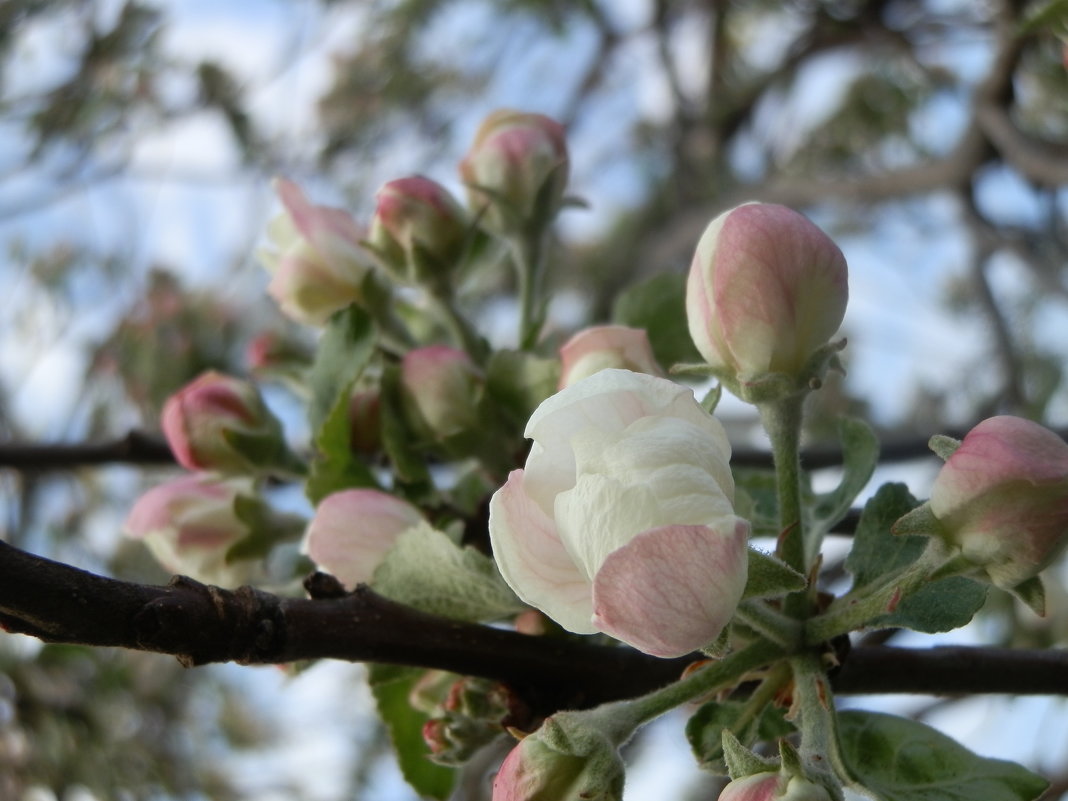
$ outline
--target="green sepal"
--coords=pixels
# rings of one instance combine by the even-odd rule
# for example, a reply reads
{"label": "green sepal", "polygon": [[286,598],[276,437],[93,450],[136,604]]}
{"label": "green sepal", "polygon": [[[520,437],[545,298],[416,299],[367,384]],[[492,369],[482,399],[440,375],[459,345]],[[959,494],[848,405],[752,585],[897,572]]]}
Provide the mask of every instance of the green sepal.
{"label": "green sepal", "polygon": [[716,383],[705,395],[701,400],[700,404],[709,414],[713,414],[717,408],[722,397],[723,387],[722,383]]}
{"label": "green sepal", "polygon": [[423,523],[403,533],[375,571],[371,585],[376,591],[389,598],[427,612],[459,620],[474,622],[498,620],[516,614],[526,608],[502,579],[493,560],[472,548],[459,546],[443,533]]}
{"label": "green sepal", "polygon": [[851,710],[839,713],[838,719],[842,756],[853,778],[883,801],[1035,801],[1049,785],[1045,779],[1013,762],[979,757],[951,738],[919,722],[887,714]]}
{"label": "green sepal", "polygon": [[938,434],[931,437],[928,442],[929,449],[939,456],[943,461],[947,461],[956,451],[961,446],[961,441],[945,435]]}
{"label": "green sepal", "polygon": [[1021,601],[1039,616],[1044,617],[1046,613],[1046,594],[1043,582],[1040,576],[1035,576],[1017,585],[1009,590],[1012,595]]}
{"label": "green sepal", "polygon": [[733,780],[760,773],[778,771],[778,766],[773,759],[759,756],[742,744],[734,734],[728,729],[723,729],[721,739],[721,748],[728,775]]}
{"label": "green sepal", "polygon": [[796,747],[783,737],[779,741],[779,747],[780,761],[783,771],[790,776],[794,776],[805,777],[805,771],[802,758]]}
{"label": "green sepal", "polygon": [[231,449],[240,454],[249,464],[251,472],[258,476],[277,474],[300,477],[306,473],[307,467],[285,444],[280,427],[276,431],[252,433],[229,428],[222,429],[221,435]]}
{"label": "green sepal", "polygon": [[436,764],[429,759],[429,750],[422,737],[422,729],[429,716],[413,708],[409,699],[413,688],[426,671],[419,669],[370,663],[367,667],[370,687],[380,717],[385,724],[396,753],[398,764],[405,779],[420,796],[443,801],[450,796],[457,774],[455,770]]}
{"label": "green sepal", "polygon": [[805,576],[775,557],[751,547],[748,553],[748,576],[742,598],[773,598],[805,589],[808,583]]}
{"label": "green sepal", "polygon": [[898,537],[936,537],[941,535],[942,524],[933,514],[928,501],[904,514],[892,524],[891,533]]}

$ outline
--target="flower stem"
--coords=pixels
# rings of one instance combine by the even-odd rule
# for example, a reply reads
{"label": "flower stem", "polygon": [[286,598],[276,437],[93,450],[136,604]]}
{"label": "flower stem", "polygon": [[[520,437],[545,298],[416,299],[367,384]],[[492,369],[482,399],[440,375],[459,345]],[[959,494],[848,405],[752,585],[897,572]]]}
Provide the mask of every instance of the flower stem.
{"label": "flower stem", "polygon": [[759,634],[789,651],[795,650],[800,645],[803,628],[799,621],[780,612],[758,598],[741,603],[736,612],[736,619]]}
{"label": "flower stem", "polygon": [[538,308],[540,299],[539,281],[542,267],[544,232],[540,229],[522,231],[514,237],[511,243],[512,256],[517,270],[519,285],[520,317],[518,337],[520,350],[531,350],[536,345],[542,324],[541,314]]}
{"label": "flower stem", "polygon": [[[762,422],[771,442],[776,477],[780,530],[777,554],[788,565],[804,575],[809,573],[808,554],[818,553],[818,543],[809,544],[805,542],[805,532],[803,528],[801,497],[800,439],[804,393],[797,393],[780,399],[763,403],[758,406]],[[808,596],[804,591],[786,597],[785,612],[796,618],[805,618],[808,614],[810,605]]]}
{"label": "flower stem", "polygon": [[483,364],[487,355],[485,343],[466,318],[459,312],[449,289],[429,293],[439,312],[440,318],[453,338],[467,353],[476,364]]}
{"label": "flower stem", "polygon": [[834,697],[818,653],[806,652],[790,658],[790,665],[794,675],[795,699],[800,716],[801,743],[800,754],[805,766],[814,776],[835,776],[842,781],[852,785],[853,779],[842,756],[839,742]]}
{"label": "flower stem", "polygon": [[677,682],[635,699],[608,704],[600,708],[611,714],[617,714],[625,708],[630,718],[631,725],[635,728],[685,703],[703,695],[737,684],[746,673],[761,667],[783,656],[784,648],[765,640],[758,640],[742,649],[709,664]]}

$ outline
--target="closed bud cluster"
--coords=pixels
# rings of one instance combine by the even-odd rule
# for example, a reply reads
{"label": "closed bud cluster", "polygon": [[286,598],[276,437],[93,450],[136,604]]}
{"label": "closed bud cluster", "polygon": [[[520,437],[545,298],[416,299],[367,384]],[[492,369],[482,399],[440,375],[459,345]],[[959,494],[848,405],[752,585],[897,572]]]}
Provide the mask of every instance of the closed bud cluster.
{"label": "closed bud cluster", "polygon": [[200,581],[226,587],[236,587],[248,581],[254,572],[254,563],[248,560],[231,561],[227,559],[228,550],[249,533],[246,524],[236,515],[235,506],[238,495],[252,495],[252,483],[247,479],[220,480],[204,475],[192,475],[173,480],[149,490],[137,500],[124,523],[124,534],[142,540],[163,568],[171,572],[186,575]]}
{"label": "closed bud cluster", "polygon": [[655,358],[647,334],[644,330],[618,325],[603,325],[585,329],[575,334],[560,348],[561,366],[559,389],[564,388],[603,369],[616,368],[662,376],[663,372]]}
{"label": "closed bud cluster", "polygon": [[564,131],[561,125],[547,116],[510,110],[497,110],[484,120],[468,153],[460,164],[460,174],[468,189],[470,205],[480,214],[480,223],[493,234],[507,236],[527,228],[545,228],[560,208],[568,180],[569,160]]}
{"label": "closed bud cluster", "polygon": [[448,765],[460,765],[469,760],[476,751],[503,733],[506,725],[511,725],[522,702],[501,683],[479,678],[463,677],[454,682],[448,690],[444,702],[424,725],[423,735],[435,762]]}
{"label": "closed bud cluster", "polygon": [[361,583],[369,583],[377,569],[402,533],[422,522],[423,518],[418,509],[402,500],[382,491],[371,489],[350,489],[331,494],[320,502],[306,530],[302,549],[320,569],[337,577],[347,589],[351,590]]}
{"label": "closed bud cluster", "polygon": [[[243,472],[270,466],[285,449],[280,423],[268,410],[257,388],[250,382],[209,370],[167,400],[162,410],[161,421],[163,432],[176,459],[186,469],[198,471]],[[256,451],[264,457],[261,464],[253,464],[246,453],[234,447],[231,437],[235,434],[258,440]]]}
{"label": "closed bud cluster", "polygon": [[433,180],[420,176],[415,176],[387,182],[378,192],[376,208],[367,242],[384,268],[399,281],[439,289],[446,287],[463,256],[469,229],[464,211],[448,190]]}
{"label": "closed bud cluster", "polygon": [[785,376],[797,390],[820,378],[835,350],[827,351],[828,342],[843,320],[848,294],[846,261],[836,244],[805,216],[780,205],[748,203],[723,213],[709,224],[700,240],[688,275],[686,301],[688,328],[698,350],[719,377],[742,385],[758,383],[772,375]]}
{"label": "closed bud cluster", "polygon": [[930,509],[941,525],[941,535],[994,584],[1008,590],[1037,575],[1068,546],[1068,444],[1051,431],[1031,421],[1009,415],[986,419],[973,428],[944,464],[931,490]]}
{"label": "closed bud cluster", "polygon": [[269,246],[257,254],[271,276],[267,291],[276,301],[285,315],[300,323],[321,326],[336,312],[361,299],[363,283],[370,267],[370,257],[362,247],[363,232],[348,213],[340,209],[311,204],[297,185],[281,178],[275,185],[285,211],[273,220],[268,229]]}
{"label": "closed bud cluster", "polygon": [[411,350],[404,356],[401,367],[401,384],[405,402],[417,427],[422,429],[433,438],[441,440],[473,429],[479,423],[478,406],[483,391],[484,379],[481,372],[465,352],[444,345],[433,345]]}

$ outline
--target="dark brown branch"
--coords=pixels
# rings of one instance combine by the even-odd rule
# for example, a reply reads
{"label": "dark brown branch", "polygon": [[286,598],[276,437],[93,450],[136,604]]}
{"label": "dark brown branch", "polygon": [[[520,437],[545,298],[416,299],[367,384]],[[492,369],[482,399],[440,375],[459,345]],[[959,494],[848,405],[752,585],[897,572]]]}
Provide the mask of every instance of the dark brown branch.
{"label": "dark brown branch", "polygon": [[325,658],[431,667],[502,680],[512,685],[534,708],[550,712],[565,706],[588,706],[645,692],[675,679],[692,659],[660,660],[626,648],[591,645],[573,640],[544,638],[432,616],[391,601],[364,587],[338,598],[286,599],[248,587],[229,591],[177,576],[168,587],[142,585],[110,579],[21,551],[0,541],[0,624],[8,631],[32,635],[45,641],[116,647],[173,654],[186,666],[229,661],[245,664],[270,664]]}
{"label": "dark brown branch", "polygon": [[[103,443],[71,443],[49,444],[21,443],[0,443],[0,468],[40,471],[63,470],[114,463],[150,465],[166,465],[175,463],[169,448],[160,437],[133,430],[123,438]],[[889,464],[934,456],[927,446],[929,437],[894,438],[881,444],[880,461]],[[802,454],[802,464],[807,469],[812,470],[841,466],[843,458],[841,450],[835,447],[818,446],[805,449]],[[735,448],[731,462],[733,467],[772,469],[772,457],[767,451],[751,448]],[[968,431],[964,429],[947,429],[936,432],[961,439]],[[1063,438],[1068,439],[1068,428],[1055,430]]]}
{"label": "dark brown branch", "polygon": [[165,441],[157,436],[138,431],[132,431],[118,440],[98,443],[70,443],[48,444],[11,442],[0,444],[0,467],[40,471],[45,470],[68,469],[113,463],[174,465],[175,460]]}
{"label": "dark brown branch", "polygon": [[912,693],[936,695],[957,695],[995,693],[1034,695],[1068,695],[1068,650],[1025,650],[979,647],[938,647],[927,649],[911,649],[882,646],[854,647],[833,682],[836,692],[850,694]]}
{"label": "dark brown branch", "polygon": [[[597,646],[574,640],[539,637],[432,616],[387,600],[365,587],[341,596],[318,589],[316,599],[286,599],[245,586],[232,592],[178,577],[167,587],[140,585],[107,578],[20,551],[0,541],[0,626],[50,642],[119,647],[172,654],[187,666],[226,661],[260,665],[324,658],[421,666],[492,678],[511,684],[537,712],[546,713],[565,707],[583,707],[642,693],[672,681],[692,659],[661,660],[623,647]],[[1016,650],[957,647],[916,650],[871,646],[853,648],[833,682],[840,693],[915,693],[938,694],[999,693],[1068,695],[1068,651]]]}

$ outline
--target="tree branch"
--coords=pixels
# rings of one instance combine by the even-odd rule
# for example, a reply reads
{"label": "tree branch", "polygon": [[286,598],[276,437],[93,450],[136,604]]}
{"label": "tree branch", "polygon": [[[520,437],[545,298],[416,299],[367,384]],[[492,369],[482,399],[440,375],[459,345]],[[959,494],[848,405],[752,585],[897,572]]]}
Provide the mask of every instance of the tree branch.
{"label": "tree branch", "polygon": [[[310,599],[283,598],[249,587],[226,591],[178,576],[166,587],[136,584],[107,578],[24,552],[0,541],[0,624],[8,631],[32,635],[45,641],[116,647],[172,654],[185,666],[227,661],[249,664],[270,664],[325,658],[419,666],[496,679],[510,684],[539,715],[563,708],[580,708],[644,693],[674,680],[694,658],[658,659],[624,647],[601,646],[570,639],[539,637],[438,617],[392,602],[364,586],[345,594],[336,581],[320,574],[309,585]],[[971,693],[1068,694],[1068,652],[954,647],[919,650],[871,646],[852,648],[833,682],[838,693]]]}

